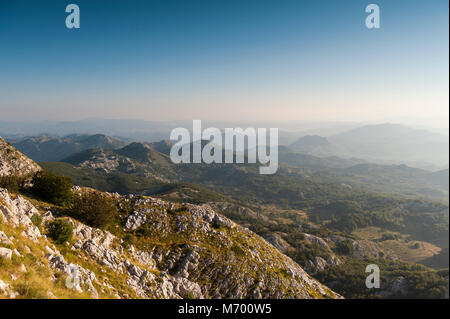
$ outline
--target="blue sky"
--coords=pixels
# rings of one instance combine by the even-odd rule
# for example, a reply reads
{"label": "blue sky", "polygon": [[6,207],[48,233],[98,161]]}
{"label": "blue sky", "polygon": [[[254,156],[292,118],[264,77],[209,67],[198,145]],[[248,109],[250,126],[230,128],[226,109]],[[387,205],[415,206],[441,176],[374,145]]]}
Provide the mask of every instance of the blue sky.
{"label": "blue sky", "polygon": [[[335,1],[254,1],[220,0],[102,1],[98,0],[42,1],[1,0],[0,5],[0,112],[5,120],[61,119],[70,120],[94,117],[160,120],[184,119],[235,120],[240,119],[263,120],[301,120],[356,121],[402,117],[442,118],[448,114],[448,1],[439,0],[403,1],[361,1],[357,0]],[[370,30],[365,27],[365,6],[370,3],[379,4],[381,11],[381,29]],[[70,3],[78,3],[81,13],[81,28],[69,30],[65,26],[65,6]]]}

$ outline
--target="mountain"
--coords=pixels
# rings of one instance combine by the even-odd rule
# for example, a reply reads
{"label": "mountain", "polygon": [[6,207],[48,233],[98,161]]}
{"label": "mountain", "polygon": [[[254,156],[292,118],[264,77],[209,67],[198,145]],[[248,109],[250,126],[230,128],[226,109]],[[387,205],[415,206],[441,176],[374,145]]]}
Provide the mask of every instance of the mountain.
{"label": "mountain", "polygon": [[172,141],[168,140],[162,140],[160,141],[149,143],[149,147],[150,146],[157,151],[161,153],[166,155],[170,155],[170,151],[171,147],[175,144]]}
{"label": "mountain", "polygon": [[[427,296],[439,297],[447,287],[447,282],[440,272],[401,260],[411,258],[416,262],[424,260],[448,245],[448,206],[411,196],[380,193],[343,183],[341,177],[333,181],[331,173],[348,167],[320,170],[281,166],[276,175],[260,176],[255,165],[220,164],[214,165],[199,164],[174,165],[167,155],[160,153],[147,143],[133,143],[117,150],[87,150],[72,156],[72,163],[42,163],[43,167],[72,177],[76,184],[110,190],[121,194],[102,193],[102,197],[112,199],[120,210],[118,218],[109,218],[115,223],[100,231],[107,231],[120,242],[114,246],[102,246],[105,239],[78,234],[97,232],[91,225],[78,226],[81,221],[70,219],[76,227],[74,242],[79,244],[69,247],[54,245],[64,259],[61,263],[80,263],[77,255],[88,258],[80,266],[99,274],[108,273],[108,277],[122,288],[113,292],[121,297],[165,297],[200,297],[199,291],[194,284],[211,288],[200,288],[202,296],[253,297],[244,278],[263,275],[265,287],[276,287],[261,296],[269,297],[279,293],[280,285],[274,283],[271,278],[288,278],[283,267],[275,265],[273,277],[269,275],[272,271],[270,260],[275,253],[287,256],[310,275],[320,278],[334,287],[336,292],[350,298],[388,298],[397,296],[396,284],[401,274],[403,286],[408,287],[400,296],[407,297]],[[378,264],[388,268],[382,289],[372,292],[358,289],[366,262]],[[127,277],[128,270],[119,266],[121,261],[131,264],[156,276],[141,287],[136,277]],[[178,277],[178,265],[186,264],[183,256],[200,255],[198,266],[194,257],[192,269],[187,277],[188,282]],[[38,210],[51,211],[53,216],[70,216],[70,210],[53,207],[34,198],[32,203]],[[132,251],[153,253],[156,269],[135,262]],[[255,255],[259,242],[247,241],[246,230],[268,245],[262,238],[266,238],[273,246],[262,246],[269,255]],[[372,172],[371,168],[357,167],[352,169],[355,176]],[[216,214],[209,226],[214,231],[209,234],[207,225],[199,222],[212,214]],[[105,297],[103,281],[93,284],[100,297]],[[392,170],[402,172],[407,177],[411,169],[399,167]],[[365,233],[372,233],[379,228],[374,240],[363,237]],[[175,290],[167,290],[167,285],[159,286],[160,282],[170,282]],[[235,227],[238,232],[230,231],[220,220]],[[120,259],[102,258],[102,251],[109,257],[114,253]],[[390,171],[382,165],[374,171],[383,175],[383,170]],[[250,268],[239,268],[237,272],[234,264],[246,264]],[[88,189],[76,187],[75,192],[87,193]],[[419,287],[415,284],[416,277],[424,284]],[[160,249],[170,252],[161,258]],[[140,270],[130,267],[133,273],[141,274]],[[222,249],[221,240],[230,244]],[[14,283],[8,280],[8,286],[13,287]],[[61,297],[56,289],[52,294]],[[249,269],[263,269],[254,272]],[[126,195],[129,190],[134,195]],[[299,292],[298,296],[307,296]]]}
{"label": "mountain", "polygon": [[[42,211],[39,203],[35,206],[22,196],[13,197],[6,190],[0,190],[0,218],[4,221],[0,226],[1,241],[14,243],[14,250],[5,247],[0,248],[1,258],[7,261],[14,257],[15,263],[9,267],[5,261],[0,266],[2,276],[0,286],[10,297],[41,298],[157,298],[339,298],[339,296],[313,279],[289,258],[283,255],[257,235],[243,228],[205,206],[174,204],[149,197],[135,199],[124,197],[114,197],[115,201],[131,208],[124,220],[124,233],[121,238],[108,231],[87,226],[74,219],[53,217],[54,212]],[[61,218],[73,225],[73,236],[69,249],[43,236],[48,226]],[[73,290],[65,289],[63,285],[69,272],[69,263],[78,268],[81,284]],[[39,229],[30,218],[39,214],[44,220]],[[124,244],[124,238],[138,237],[136,244]],[[20,272],[31,275],[18,277],[8,276]],[[39,275],[56,279],[43,281]],[[33,289],[20,289],[24,284]],[[23,228],[25,236],[19,235]]]}
{"label": "mountain", "polygon": [[114,149],[125,146],[127,144],[119,139],[99,134],[94,135],[71,135],[63,137],[55,137],[47,136],[31,137],[12,142],[12,145],[26,155],[32,158],[36,161],[59,161],[66,157],[84,150],[95,148],[108,149]]}
{"label": "mountain", "polygon": [[302,137],[292,144],[291,143],[290,148],[300,153],[322,157],[333,156],[337,156],[345,154],[345,150],[342,149],[337,145],[327,139],[327,138],[316,135],[309,135]]}
{"label": "mountain", "polygon": [[[328,226],[340,230],[348,231],[367,226],[380,226],[393,230],[400,230],[421,239],[441,245],[448,239],[448,209],[447,204],[448,190],[435,185],[431,178],[433,174],[423,170],[408,167],[404,165],[397,166],[379,165],[367,163],[338,167],[339,161],[334,162],[335,167],[327,167],[326,159],[310,157],[299,153],[298,157],[307,157],[304,161],[309,166],[297,167],[281,165],[277,173],[269,176],[259,174],[257,164],[173,164],[167,155],[158,152],[146,143],[133,143],[121,149],[115,150],[89,150],[72,156],[64,161],[75,166],[61,170],[49,163],[45,163],[46,168],[62,173],[76,172],[75,177],[85,186],[90,186],[89,178],[83,181],[78,178],[80,168],[92,169],[104,175],[101,180],[111,180],[110,185],[124,185],[123,189],[117,192],[124,194],[122,190],[130,188],[123,178],[116,184],[119,174],[133,178],[135,190],[140,194],[154,195],[167,190],[169,184],[190,183],[195,184],[245,205],[255,206],[263,210],[266,206],[307,211],[312,217],[321,219],[325,223],[331,219],[335,222]],[[429,233],[419,234],[417,222],[423,218],[431,228]],[[208,198],[212,195],[192,197],[191,190],[189,197],[197,200],[201,197]],[[147,178],[146,182],[137,182],[139,178]],[[401,219],[396,215],[401,210]],[[111,190],[109,185],[103,190]],[[419,206],[417,200],[424,201]],[[417,213],[418,206],[423,208]],[[437,198],[438,202],[430,201]]]}
{"label": "mountain", "polygon": [[13,146],[6,142],[0,137],[0,176],[26,176],[34,173],[42,169],[35,162],[18,151]]}
{"label": "mountain", "polygon": [[295,167],[302,168],[306,168],[312,170],[320,170],[338,168],[343,168],[352,166],[358,164],[364,163],[365,161],[354,158],[344,158],[336,156],[328,156],[324,157],[309,155],[309,154],[293,150],[291,147],[283,146],[279,146],[278,149],[279,162]]}
{"label": "mountain", "polygon": [[379,163],[404,163],[408,165],[421,168],[438,167],[448,167],[449,159],[449,136],[443,135],[425,130],[417,129],[401,125],[386,123],[387,124],[370,125],[357,128],[344,132],[329,138],[329,140],[337,144],[346,150],[352,156]]}
{"label": "mountain", "polygon": [[[94,202],[81,201],[75,206],[61,207],[41,201],[35,193],[32,200],[24,194],[13,194],[5,189],[0,189],[0,294],[10,298],[245,298],[340,298],[342,297],[315,280],[290,258],[284,255],[258,235],[223,216],[209,205],[197,205],[164,201],[153,197],[102,193],[92,189],[74,187],[72,191],[74,198],[90,198],[95,195]],[[20,167],[36,168],[36,164],[7,146],[0,159],[3,168],[13,162]],[[145,155],[148,160],[153,152],[144,144],[131,146],[121,151],[130,155]],[[94,226],[88,221],[99,214],[99,209],[109,216],[104,225]],[[79,219],[72,218],[74,208]],[[24,193],[29,194],[34,191],[31,187]],[[104,205],[92,210],[92,205]],[[15,173],[5,170],[5,175]]]}

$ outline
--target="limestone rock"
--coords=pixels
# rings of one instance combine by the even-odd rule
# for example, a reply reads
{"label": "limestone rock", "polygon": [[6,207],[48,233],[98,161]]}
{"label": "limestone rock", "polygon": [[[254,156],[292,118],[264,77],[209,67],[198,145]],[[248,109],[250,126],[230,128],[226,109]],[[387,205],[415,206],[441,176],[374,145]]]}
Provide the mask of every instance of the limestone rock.
{"label": "limestone rock", "polygon": [[5,258],[5,259],[9,260],[13,257],[12,256],[13,251],[10,249],[2,247],[0,247],[0,257]]}

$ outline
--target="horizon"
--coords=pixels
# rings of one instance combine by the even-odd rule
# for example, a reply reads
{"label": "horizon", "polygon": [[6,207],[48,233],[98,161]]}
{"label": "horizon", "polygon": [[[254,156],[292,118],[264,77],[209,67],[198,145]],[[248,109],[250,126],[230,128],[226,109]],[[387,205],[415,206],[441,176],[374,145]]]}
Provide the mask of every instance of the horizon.
{"label": "horizon", "polygon": [[[344,127],[348,126],[348,130],[355,128],[369,126],[395,125],[409,127],[418,130],[424,130],[443,135],[449,135],[449,126],[444,124],[443,126],[434,126],[432,122],[419,119],[395,120],[397,119],[384,119],[368,121],[325,121],[303,120],[280,121],[278,120],[257,120],[257,119],[233,121],[227,120],[214,119],[208,120],[201,120],[209,125],[221,125],[221,127],[245,125],[257,125],[278,126],[282,132],[298,133],[305,132],[312,130],[319,130],[334,127]],[[0,120],[0,124],[12,125],[29,124],[37,125],[46,123],[57,124],[81,123],[108,122],[122,122],[151,123],[171,125],[188,124],[194,120],[183,119],[179,120],[142,119],[132,118],[112,118],[88,117],[74,120],[55,120],[51,119],[33,120]],[[46,134],[45,132],[35,134],[38,135]],[[84,134],[82,130],[76,133]],[[103,134],[100,129],[97,134]],[[302,125],[306,125],[306,128],[302,128]],[[321,134],[312,134],[316,136]],[[0,127],[0,135],[1,131],[2,127]]]}

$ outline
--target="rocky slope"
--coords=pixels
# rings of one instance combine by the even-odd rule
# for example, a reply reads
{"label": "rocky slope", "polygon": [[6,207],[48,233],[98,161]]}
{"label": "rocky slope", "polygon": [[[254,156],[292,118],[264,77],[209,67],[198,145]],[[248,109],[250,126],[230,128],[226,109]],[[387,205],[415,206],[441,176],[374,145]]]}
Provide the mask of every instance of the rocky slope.
{"label": "rocky slope", "polygon": [[[106,194],[130,209],[121,232],[129,234],[145,233],[135,245],[126,244],[123,240],[107,231],[92,228],[71,219],[74,229],[74,235],[71,244],[56,246],[31,221],[34,215],[43,216],[44,224],[54,219],[51,211],[42,210],[40,204],[36,204],[38,208],[22,196],[9,194],[6,190],[0,189],[0,252],[1,258],[0,293],[8,297],[21,297],[24,293],[23,285],[33,284],[25,278],[34,273],[44,273],[50,283],[33,289],[41,291],[40,297],[144,298],[335,298],[339,296],[309,276],[298,265],[255,234],[218,214],[208,206],[180,205],[149,197],[137,198]],[[72,290],[64,289],[63,284],[76,268],[81,278]]]}
{"label": "rocky slope", "polygon": [[[25,197],[0,188],[0,296],[8,298],[340,298],[340,296],[310,277],[301,267],[257,235],[219,214],[208,205],[200,206],[182,203],[174,203],[150,197],[101,193],[112,200],[119,209],[121,220],[112,224],[110,231],[90,227],[63,215],[61,208],[38,200]],[[0,166],[2,175],[15,177],[32,173],[41,168],[0,138]],[[47,237],[49,227],[56,219],[65,220],[71,224],[73,229],[70,239],[58,244]],[[73,196],[80,196],[93,189],[74,187]]]}
{"label": "rocky slope", "polygon": [[40,167],[33,161],[18,151],[12,146],[6,142],[0,137],[0,176],[25,176],[36,172],[40,170]]}

